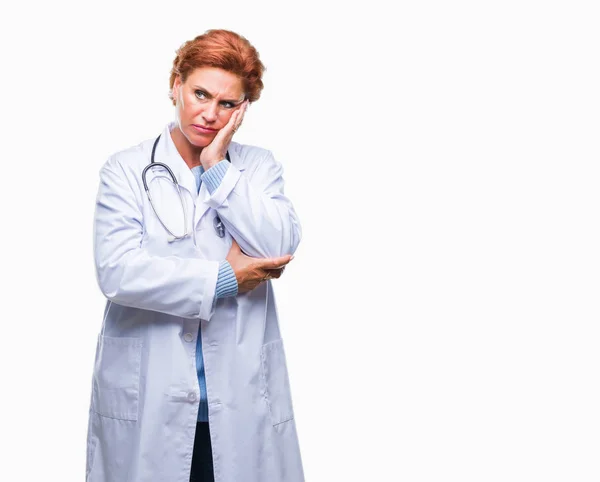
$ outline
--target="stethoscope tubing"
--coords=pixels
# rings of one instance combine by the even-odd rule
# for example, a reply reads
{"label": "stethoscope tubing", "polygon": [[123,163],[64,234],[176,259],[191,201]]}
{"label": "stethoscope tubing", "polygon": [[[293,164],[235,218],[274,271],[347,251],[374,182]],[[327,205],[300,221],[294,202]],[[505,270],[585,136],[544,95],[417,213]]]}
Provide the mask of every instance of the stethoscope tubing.
{"label": "stethoscope tubing", "polygon": [[[187,210],[186,210],[182,192],[179,184],[172,170],[166,164],[154,161],[156,148],[161,136],[160,134],[154,142],[151,155],[151,162],[142,170],[142,177],[143,185],[154,213],[163,227],[172,237],[169,241],[173,241],[183,239],[190,235],[187,231]],[[184,234],[180,236],[175,235],[166,225],[158,214],[153,202],[146,179],[146,174],[149,168],[159,166],[165,169],[169,174],[177,190],[184,214]],[[214,227],[219,237],[224,237],[224,228],[221,221],[217,216],[215,219]],[[229,154],[227,151],[226,156],[227,160],[230,162]]]}

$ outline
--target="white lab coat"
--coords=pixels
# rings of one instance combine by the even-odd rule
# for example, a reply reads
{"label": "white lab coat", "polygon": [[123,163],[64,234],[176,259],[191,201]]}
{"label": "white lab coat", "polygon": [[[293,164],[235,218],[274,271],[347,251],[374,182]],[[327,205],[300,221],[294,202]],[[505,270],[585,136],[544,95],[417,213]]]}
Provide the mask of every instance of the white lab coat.
{"label": "white lab coat", "polygon": [[[250,292],[223,299],[214,299],[219,262],[225,259],[234,237],[244,252],[253,257],[273,257],[295,252],[301,237],[301,228],[293,207],[283,192],[282,168],[268,150],[232,142],[229,147],[231,164],[218,189],[211,196],[204,182],[198,195],[194,176],[177,151],[170,136],[171,123],[163,130],[154,159],[169,165],[183,189],[192,236],[173,243],[153,212],[144,189],[140,173],[149,162],[154,138],[111,156],[101,170],[94,225],[94,252],[99,286],[108,299],[95,359],[87,443],[86,481],[91,482],[189,482],[190,470],[199,403],[199,390],[195,363],[196,337],[201,335],[206,376],[215,482],[298,482],[304,480],[286,364],[272,285],[268,280]],[[165,169],[150,169],[146,179],[160,216],[175,234],[183,233],[183,209]],[[217,212],[226,228],[225,238],[218,237],[212,223]]]}

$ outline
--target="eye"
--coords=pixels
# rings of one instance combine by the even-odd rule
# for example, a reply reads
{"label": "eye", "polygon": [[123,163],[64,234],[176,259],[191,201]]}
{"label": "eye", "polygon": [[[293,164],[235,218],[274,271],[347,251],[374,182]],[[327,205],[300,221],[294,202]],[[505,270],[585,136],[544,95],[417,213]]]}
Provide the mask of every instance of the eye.
{"label": "eye", "polygon": [[203,91],[199,90],[197,90],[196,89],[195,94],[197,98],[202,100],[206,99],[206,95]]}
{"label": "eye", "polygon": [[225,108],[230,109],[235,107],[237,105],[231,102],[229,102],[225,101],[221,103]]}

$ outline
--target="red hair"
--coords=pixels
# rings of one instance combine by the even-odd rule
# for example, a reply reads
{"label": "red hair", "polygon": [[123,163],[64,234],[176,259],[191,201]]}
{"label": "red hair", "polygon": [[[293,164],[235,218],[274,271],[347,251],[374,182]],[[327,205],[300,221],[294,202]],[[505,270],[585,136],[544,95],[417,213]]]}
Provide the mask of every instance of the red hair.
{"label": "red hair", "polygon": [[202,67],[214,67],[222,69],[237,75],[241,79],[246,98],[253,102],[259,99],[263,86],[262,77],[265,67],[259,58],[259,54],[246,38],[231,31],[220,29],[212,29],[183,44],[178,50],[171,69],[169,97],[175,103],[172,95],[172,91],[175,79],[179,74],[182,82],[186,81],[188,76],[196,69]]}

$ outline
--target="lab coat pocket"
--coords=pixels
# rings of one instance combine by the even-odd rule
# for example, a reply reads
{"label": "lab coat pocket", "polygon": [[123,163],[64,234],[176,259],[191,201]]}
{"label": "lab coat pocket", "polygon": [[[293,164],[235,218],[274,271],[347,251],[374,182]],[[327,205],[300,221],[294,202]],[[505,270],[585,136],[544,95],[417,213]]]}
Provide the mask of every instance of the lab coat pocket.
{"label": "lab coat pocket", "polygon": [[110,337],[99,335],[94,372],[92,399],[92,410],[102,416],[118,419],[136,421],[138,416],[139,388],[142,342],[139,338]]}
{"label": "lab coat pocket", "polygon": [[278,339],[263,345],[261,351],[261,364],[263,391],[263,395],[268,405],[273,426],[278,425],[282,423],[293,419],[293,412],[289,380],[282,340]]}

